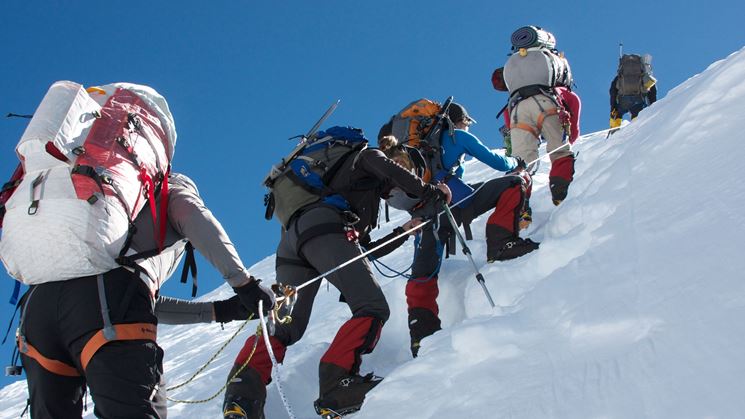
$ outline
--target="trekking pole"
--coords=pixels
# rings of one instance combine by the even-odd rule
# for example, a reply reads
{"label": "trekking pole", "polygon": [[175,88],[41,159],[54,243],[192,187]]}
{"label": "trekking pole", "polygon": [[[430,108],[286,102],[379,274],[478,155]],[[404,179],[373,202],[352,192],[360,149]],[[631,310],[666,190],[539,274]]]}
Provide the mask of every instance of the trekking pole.
{"label": "trekking pole", "polygon": [[444,203],[443,207],[450,223],[462,247],[464,253],[470,261],[476,274],[476,279],[481,286],[492,308],[494,308],[495,304],[485,284],[485,280],[483,276],[480,272],[471,254],[471,252],[459,229],[450,209],[448,205]]}

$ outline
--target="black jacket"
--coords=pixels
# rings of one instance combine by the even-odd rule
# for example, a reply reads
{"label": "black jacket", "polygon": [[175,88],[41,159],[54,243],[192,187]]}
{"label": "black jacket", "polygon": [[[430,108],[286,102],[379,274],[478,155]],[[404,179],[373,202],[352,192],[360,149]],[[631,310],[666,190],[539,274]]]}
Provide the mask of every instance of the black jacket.
{"label": "black jacket", "polygon": [[438,199],[438,190],[434,185],[428,184],[415,175],[388,158],[379,149],[364,149],[352,158],[347,159],[329,185],[331,189],[340,193],[350,205],[353,212],[361,219],[355,226],[356,230],[363,236],[367,235],[377,224],[380,201],[393,187],[397,187],[412,195],[425,200]]}

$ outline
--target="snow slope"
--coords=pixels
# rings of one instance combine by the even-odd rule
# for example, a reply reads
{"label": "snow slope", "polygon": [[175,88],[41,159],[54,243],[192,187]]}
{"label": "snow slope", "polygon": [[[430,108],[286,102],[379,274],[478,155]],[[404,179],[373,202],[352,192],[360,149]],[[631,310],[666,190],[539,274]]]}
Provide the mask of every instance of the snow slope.
{"label": "snow slope", "polygon": [[[379,277],[393,312],[375,352],[364,357],[363,372],[373,370],[387,379],[370,393],[362,411],[354,419],[377,418],[721,418],[745,418],[745,257],[745,222],[739,211],[745,207],[745,146],[740,125],[745,115],[745,48],[680,85],[607,141],[604,134],[587,136],[575,147],[580,153],[568,199],[558,208],[549,203],[546,162],[537,176],[533,200],[534,224],[524,235],[542,242],[540,250],[514,261],[485,265],[484,215],[473,224],[475,240],[468,242],[498,307],[490,309],[467,258],[460,254],[443,262],[439,300],[444,329],[424,341],[419,358],[412,360],[409,354],[403,279]],[[337,303],[338,291],[319,292],[310,326],[304,338],[289,349],[278,380],[270,385],[266,411],[268,419],[288,417],[278,392],[279,381],[296,418],[315,418],[311,403],[317,396],[317,362],[349,312],[345,305]],[[169,385],[179,384],[205,363],[241,324],[211,325],[161,327],[160,342],[166,352],[165,368]],[[254,320],[195,381],[168,394],[173,398],[206,399],[220,389],[236,353],[257,324]],[[0,418],[18,417],[27,396],[24,382],[0,389]],[[221,396],[205,404],[170,404],[170,417],[220,418]],[[413,239],[383,261],[402,270],[410,264]],[[496,174],[478,162],[468,162],[468,180],[477,181]],[[250,268],[253,275],[273,280],[273,256]],[[378,232],[382,235],[405,220],[400,212]],[[222,286],[206,298],[228,297],[232,291]]]}

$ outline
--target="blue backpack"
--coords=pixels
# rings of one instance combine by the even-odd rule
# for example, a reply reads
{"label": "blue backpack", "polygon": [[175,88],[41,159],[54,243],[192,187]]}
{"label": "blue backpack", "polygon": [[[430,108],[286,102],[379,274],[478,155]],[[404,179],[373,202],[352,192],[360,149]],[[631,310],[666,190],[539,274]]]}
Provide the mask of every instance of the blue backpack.
{"label": "blue backpack", "polygon": [[264,217],[268,220],[275,216],[285,228],[294,214],[299,210],[313,203],[322,202],[333,206],[345,211],[351,208],[343,196],[328,186],[346,160],[367,147],[368,141],[361,129],[349,127],[335,126],[324,131],[320,131],[302,141],[289,156],[273,167],[264,184],[270,189],[265,198],[266,213]]}

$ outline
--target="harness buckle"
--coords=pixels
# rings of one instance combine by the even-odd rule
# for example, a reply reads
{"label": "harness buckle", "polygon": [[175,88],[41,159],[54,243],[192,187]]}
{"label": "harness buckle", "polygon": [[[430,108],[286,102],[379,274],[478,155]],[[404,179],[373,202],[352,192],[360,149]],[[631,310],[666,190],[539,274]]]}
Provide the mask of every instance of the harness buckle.
{"label": "harness buckle", "polygon": [[39,200],[34,200],[30,205],[27,212],[29,216],[30,215],[34,215],[37,213],[39,204]]}
{"label": "harness buckle", "polygon": [[22,373],[22,367],[17,365],[11,365],[5,367],[5,376],[20,376]]}
{"label": "harness buckle", "polygon": [[359,232],[352,227],[350,226],[344,226],[346,237],[348,241],[353,243],[357,243],[359,239]]}
{"label": "harness buckle", "polygon": [[350,211],[344,211],[342,214],[344,225],[344,230],[346,237],[349,242],[356,243],[358,242],[360,235],[358,231],[353,227],[361,220],[354,212]]}

